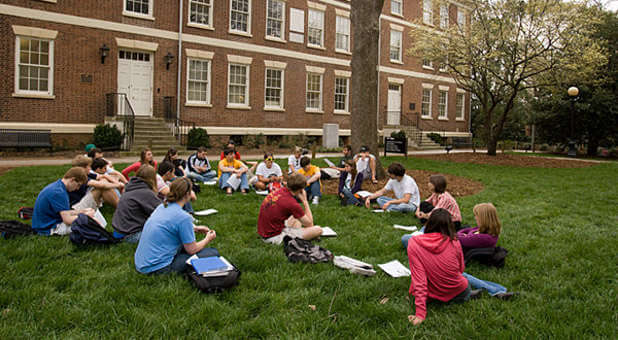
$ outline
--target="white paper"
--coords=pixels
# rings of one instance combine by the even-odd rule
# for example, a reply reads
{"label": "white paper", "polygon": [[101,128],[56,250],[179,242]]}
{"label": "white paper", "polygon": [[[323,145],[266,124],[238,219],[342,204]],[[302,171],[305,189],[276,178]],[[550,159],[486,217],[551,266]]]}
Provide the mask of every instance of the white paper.
{"label": "white paper", "polygon": [[373,193],[366,191],[362,190],[355,193],[361,197],[364,198],[369,196],[373,194]]}
{"label": "white paper", "polygon": [[417,227],[415,226],[407,226],[396,224],[395,224],[392,226],[396,229],[399,229],[408,231],[413,232],[417,230]]}
{"label": "white paper", "polygon": [[206,216],[217,213],[218,211],[214,209],[205,209],[207,210],[203,210],[195,212],[194,211],[194,215],[201,216]]}
{"label": "white paper", "polygon": [[199,259],[198,258],[197,254],[194,254],[194,255],[190,257],[186,260],[186,264],[191,265],[191,261],[195,259]]}
{"label": "white paper", "polygon": [[325,158],[324,160],[328,166],[333,166],[334,168],[335,164],[334,163],[329,160],[330,159]]}
{"label": "white paper", "polygon": [[235,175],[237,174],[232,174],[227,181],[227,185],[228,184],[233,188],[231,189],[237,190],[239,187],[242,179]]}
{"label": "white paper", "polygon": [[382,213],[385,211],[382,209],[373,209],[372,212],[377,213]]}
{"label": "white paper", "polygon": [[332,228],[328,227],[322,227],[322,232],[321,236],[327,237],[336,236],[337,236],[337,234]]}
{"label": "white paper", "polygon": [[269,192],[267,190],[263,190],[263,191],[256,190],[255,193],[259,195],[264,195],[264,196],[268,195]]}
{"label": "white paper", "polygon": [[212,181],[206,181],[202,183],[205,185],[216,185],[217,183],[217,181],[215,180],[210,180]]}
{"label": "white paper", "polygon": [[409,269],[405,267],[402,263],[397,260],[393,260],[384,264],[378,264],[379,267],[389,275],[393,277],[409,277],[411,274]]}
{"label": "white paper", "polygon": [[373,265],[354,259],[343,255],[339,255],[341,256],[335,256],[335,258],[337,258],[341,261],[345,262],[350,265],[368,269],[373,269]]}
{"label": "white paper", "polygon": [[106,228],[107,224],[106,220],[98,208],[95,213],[94,218],[103,228]]}

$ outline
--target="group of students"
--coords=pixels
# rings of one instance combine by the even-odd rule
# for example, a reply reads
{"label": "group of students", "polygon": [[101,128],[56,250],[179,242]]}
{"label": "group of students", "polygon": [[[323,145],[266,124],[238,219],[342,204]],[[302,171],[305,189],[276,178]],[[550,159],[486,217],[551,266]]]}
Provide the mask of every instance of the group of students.
{"label": "group of students", "polygon": [[[216,232],[205,226],[194,226],[191,203],[195,199],[194,182],[210,182],[218,178],[219,188],[230,195],[235,190],[228,182],[232,175],[241,180],[237,190],[246,194],[250,187],[268,192],[260,206],[256,231],[265,243],[280,244],[286,235],[311,240],[322,235],[322,228],[314,224],[310,203],[319,204],[323,171],[296,147],[288,159],[288,170],[286,178],[270,153],[265,153],[263,162],[246,165],[240,159],[240,155],[231,143],[222,151],[217,171],[211,167],[204,148],[200,148],[185,161],[179,158],[176,149],[170,149],[161,163],[157,163],[148,149],[142,152],[139,160],[120,172],[116,171],[97,148],[89,148],[87,156],[77,156],[63,178],[46,186],[39,194],[35,203],[32,224],[33,229],[43,235],[65,235],[71,232],[71,224],[81,213],[99,220],[103,218],[96,210],[104,203],[115,207],[112,222],[115,237],[126,242],[138,243],[134,258],[136,271],[146,274],[186,271],[186,259],[195,254],[199,257],[218,256],[218,250],[206,247],[216,236]],[[496,297],[507,299],[513,295],[499,284],[478,279],[464,272],[463,250],[476,247],[496,247],[501,227],[495,207],[490,203],[478,204],[473,211],[478,227],[461,229],[461,214],[456,201],[446,190],[446,178],[440,174],[429,177],[430,197],[421,202],[418,187],[400,163],[391,163],[387,170],[389,180],[383,188],[364,198],[357,194],[368,179],[376,183],[376,158],[363,146],[358,155],[353,156],[351,147],[345,145],[340,163],[329,167],[339,178],[338,194],[342,204],[370,208],[375,202],[382,210],[405,213],[414,213],[423,225],[422,234],[404,236],[401,241],[407,251],[412,279],[409,292],[415,296],[416,314],[408,317],[413,324],[420,324],[426,318],[426,301],[427,297],[443,301],[465,301],[477,296],[481,292],[471,288],[483,288]],[[196,232],[206,235],[201,241],[196,241]],[[385,196],[387,191],[393,191],[394,197]]]}

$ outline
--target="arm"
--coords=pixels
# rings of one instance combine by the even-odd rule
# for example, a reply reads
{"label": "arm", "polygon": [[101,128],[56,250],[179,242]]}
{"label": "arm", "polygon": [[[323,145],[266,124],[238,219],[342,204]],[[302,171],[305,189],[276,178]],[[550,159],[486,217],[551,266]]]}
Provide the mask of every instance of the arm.
{"label": "arm", "polygon": [[68,210],[62,211],[61,210],[60,215],[64,224],[69,225],[71,225],[77,218],[80,213],[82,213],[94,218],[94,214],[95,212],[94,210],[90,208],[85,208],[87,209],[77,210]]}
{"label": "arm", "polygon": [[313,219],[311,210],[307,198],[306,191],[304,190],[300,190],[300,192],[296,195],[295,196],[299,199],[300,199],[304,209],[305,213],[306,214],[299,218],[299,220],[304,227],[313,227]]}
{"label": "arm", "polygon": [[94,188],[106,190],[107,189],[114,189],[116,188],[120,189],[124,187],[124,183],[117,182],[111,183],[104,180],[90,180],[87,185]]}
{"label": "arm", "polygon": [[271,179],[269,178],[267,178],[261,175],[257,175],[259,181],[265,183],[270,183],[271,181]]}
{"label": "arm", "polygon": [[371,178],[373,182],[376,182],[376,162],[375,158],[371,157],[369,157],[369,165],[371,170],[371,174],[372,178]]}
{"label": "arm", "polygon": [[127,180],[129,179],[129,175],[131,172],[135,172],[139,167],[141,164],[140,162],[136,162],[126,168],[122,170],[122,174]]}
{"label": "arm", "polygon": [[410,193],[406,193],[401,199],[397,199],[386,202],[383,206],[382,209],[386,209],[389,206],[393,204],[407,203],[410,201],[411,195]]}
{"label": "arm", "polygon": [[343,172],[339,179],[338,192],[339,193],[341,193],[343,188],[344,188],[345,182],[346,179],[349,174]]}
{"label": "arm", "polygon": [[375,199],[383,195],[386,190],[384,187],[373,194],[369,196],[365,199],[365,205],[368,209],[370,206],[370,201],[373,199]]}
{"label": "arm", "polygon": [[462,234],[458,233],[457,237],[458,237],[460,243],[463,248],[492,248],[496,246],[497,241],[497,237],[487,234],[476,234],[472,233]]}
{"label": "arm", "polygon": [[115,178],[119,181],[125,184],[129,183],[128,182],[124,175],[116,170],[112,170],[110,173],[111,176]]}
{"label": "arm", "polygon": [[307,180],[307,185],[309,185],[319,180],[321,176],[320,169],[319,167],[316,167],[316,174],[315,174]]}
{"label": "arm", "polygon": [[411,276],[411,283],[409,293],[413,294],[415,298],[415,305],[416,309],[415,314],[416,319],[424,320],[426,317],[427,284],[427,278],[425,268],[417,257],[409,251],[408,253]]}
{"label": "arm", "polygon": [[361,190],[363,180],[364,180],[363,175],[362,173],[358,173],[355,179],[355,182],[351,190],[353,194]]}
{"label": "arm", "polygon": [[194,231],[202,233],[206,235],[205,238],[200,241],[196,242],[187,243],[183,244],[184,249],[188,254],[192,255],[200,251],[209,243],[216,238],[216,234],[214,230],[210,230],[206,227],[200,226],[194,228]]}

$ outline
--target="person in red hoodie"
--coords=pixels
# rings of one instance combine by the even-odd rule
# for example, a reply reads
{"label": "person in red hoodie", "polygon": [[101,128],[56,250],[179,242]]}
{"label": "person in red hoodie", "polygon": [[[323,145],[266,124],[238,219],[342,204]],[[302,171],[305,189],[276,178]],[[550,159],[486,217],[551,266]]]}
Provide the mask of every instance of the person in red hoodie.
{"label": "person in red hoodie", "polygon": [[492,282],[480,280],[463,272],[465,267],[461,245],[456,238],[456,234],[449,211],[440,208],[433,211],[426,225],[425,234],[414,237],[409,240],[407,250],[411,275],[411,284],[408,293],[414,295],[416,308],[415,315],[408,315],[409,321],[415,325],[422,323],[426,317],[426,302],[428,297],[444,302],[463,302],[480,295],[481,290],[472,290],[471,287],[487,289],[491,294],[494,289],[499,292],[491,295],[504,299],[510,298],[514,293],[507,293],[506,288]]}

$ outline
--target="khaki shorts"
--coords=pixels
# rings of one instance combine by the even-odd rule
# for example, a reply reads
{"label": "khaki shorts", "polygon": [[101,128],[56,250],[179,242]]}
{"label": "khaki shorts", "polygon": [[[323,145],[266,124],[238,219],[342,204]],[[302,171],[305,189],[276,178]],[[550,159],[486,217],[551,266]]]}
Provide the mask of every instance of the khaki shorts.
{"label": "khaki shorts", "polygon": [[77,203],[72,206],[72,209],[77,210],[79,210],[78,211],[83,209],[90,208],[94,210],[97,210],[99,206],[95,200],[92,194],[91,190],[89,190],[83,198]]}
{"label": "khaki shorts", "polygon": [[302,238],[303,234],[303,228],[297,228],[285,227],[279,235],[273,236],[269,238],[263,238],[263,242],[278,245],[282,243],[284,237],[287,235],[293,238]]}

